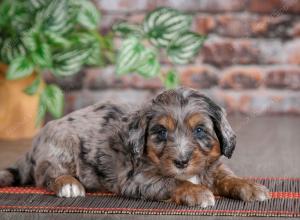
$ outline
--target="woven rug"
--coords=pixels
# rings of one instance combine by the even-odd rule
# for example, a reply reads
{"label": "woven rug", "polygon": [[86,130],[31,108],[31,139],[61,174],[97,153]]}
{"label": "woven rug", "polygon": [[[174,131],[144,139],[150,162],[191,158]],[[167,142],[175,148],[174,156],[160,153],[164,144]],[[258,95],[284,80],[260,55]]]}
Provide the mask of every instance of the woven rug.
{"label": "woven rug", "polygon": [[172,203],[140,200],[120,197],[111,193],[102,192],[88,193],[86,197],[82,198],[57,198],[54,194],[43,189],[31,187],[12,187],[0,188],[0,212],[23,212],[64,213],[94,213],[117,214],[135,214],[158,215],[186,215],[231,216],[265,216],[300,217],[300,178],[255,178],[255,181],[265,185],[270,189],[271,193],[272,199],[264,202],[255,202],[249,203],[226,198],[216,198],[216,206],[204,209],[197,207],[178,206]]}

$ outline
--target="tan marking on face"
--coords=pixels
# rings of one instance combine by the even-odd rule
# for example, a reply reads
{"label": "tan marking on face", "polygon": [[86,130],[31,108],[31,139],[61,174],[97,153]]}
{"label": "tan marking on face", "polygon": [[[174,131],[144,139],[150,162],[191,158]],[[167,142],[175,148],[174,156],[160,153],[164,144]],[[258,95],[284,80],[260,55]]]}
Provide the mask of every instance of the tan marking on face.
{"label": "tan marking on face", "polygon": [[194,150],[192,156],[190,160],[189,166],[187,170],[187,174],[192,175],[194,175],[198,173],[199,171],[207,168],[208,164],[210,164],[217,160],[220,156],[221,155],[221,151],[219,146],[219,142],[217,140],[216,142],[212,147],[212,149],[207,153],[209,154],[203,154],[203,153],[197,146]]}
{"label": "tan marking on face", "polygon": [[161,170],[163,175],[170,176],[168,175],[173,175],[177,174],[177,169],[175,167],[174,162],[173,162],[175,158],[174,155],[174,149],[171,149],[169,148],[167,146],[163,152],[162,156],[160,158],[160,170]]}
{"label": "tan marking on face", "polygon": [[174,119],[169,115],[164,115],[166,116],[162,116],[158,121],[159,124],[163,126],[168,130],[171,131],[175,130],[175,125],[176,127]]}
{"label": "tan marking on face", "polygon": [[148,140],[147,151],[147,155],[148,157],[153,163],[158,164],[160,163],[160,161],[157,155],[158,152],[157,151],[155,148],[154,143],[152,143],[149,141]]}
{"label": "tan marking on face", "polygon": [[195,113],[191,115],[186,118],[186,122],[189,128],[190,127],[192,129],[193,129],[202,122],[203,122],[203,116],[199,113]]}
{"label": "tan marking on face", "polygon": [[198,148],[195,148],[193,152],[192,156],[190,160],[190,164],[189,165],[192,172],[196,169],[198,169],[201,162],[201,160],[203,160],[204,155],[202,153]]}
{"label": "tan marking on face", "polygon": [[214,157],[212,158],[219,157],[221,155],[221,151],[219,141],[215,140],[215,142],[212,147],[211,151],[209,153],[210,157]]}

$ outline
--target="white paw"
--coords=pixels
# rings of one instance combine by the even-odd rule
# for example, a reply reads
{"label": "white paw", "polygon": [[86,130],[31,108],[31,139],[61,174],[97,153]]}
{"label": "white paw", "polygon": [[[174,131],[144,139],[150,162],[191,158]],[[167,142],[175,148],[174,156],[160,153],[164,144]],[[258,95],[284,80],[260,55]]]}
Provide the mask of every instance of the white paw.
{"label": "white paw", "polygon": [[259,184],[247,181],[243,181],[239,186],[235,188],[235,191],[239,193],[238,196],[238,197],[244,201],[264,201],[270,198],[269,190],[264,186]]}
{"label": "white paw", "polygon": [[63,185],[58,192],[57,196],[60,197],[64,197],[68,198],[73,197],[77,197],[81,196],[84,197],[85,195],[85,191],[83,187],[79,186],[76,184],[65,184],[67,185]]}
{"label": "white paw", "polygon": [[201,208],[205,208],[209,206],[214,206],[215,204],[215,198],[213,194],[209,191],[208,191],[204,193],[203,194],[202,196],[204,197],[203,200],[200,200],[200,204],[199,204]]}
{"label": "white paw", "polygon": [[270,199],[269,191],[265,186],[259,185],[256,187],[258,188],[258,192],[257,192],[255,200],[260,201],[264,201]]}

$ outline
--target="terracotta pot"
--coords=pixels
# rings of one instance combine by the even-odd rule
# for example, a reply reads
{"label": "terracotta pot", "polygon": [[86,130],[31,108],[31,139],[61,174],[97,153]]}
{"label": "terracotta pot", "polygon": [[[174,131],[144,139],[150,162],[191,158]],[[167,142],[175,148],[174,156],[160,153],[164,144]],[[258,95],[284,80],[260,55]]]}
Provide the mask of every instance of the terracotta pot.
{"label": "terracotta pot", "polygon": [[17,80],[6,80],[5,75],[7,68],[7,66],[0,63],[0,139],[11,139],[32,138],[37,132],[39,128],[35,124],[38,111],[39,95],[37,94],[30,96],[22,91],[33,82],[37,74],[33,74],[25,78]]}

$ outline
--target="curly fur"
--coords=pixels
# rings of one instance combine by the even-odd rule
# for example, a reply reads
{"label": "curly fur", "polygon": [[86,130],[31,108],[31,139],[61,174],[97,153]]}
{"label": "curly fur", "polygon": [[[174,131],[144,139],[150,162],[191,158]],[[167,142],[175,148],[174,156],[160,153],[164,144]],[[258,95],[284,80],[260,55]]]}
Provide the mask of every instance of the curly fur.
{"label": "curly fur", "polygon": [[55,191],[58,196],[70,197],[83,196],[85,190],[106,190],[129,197],[160,200],[171,200],[179,204],[208,206],[214,204],[214,194],[247,200],[263,200],[268,198],[268,192],[266,188],[237,177],[220,162],[219,158],[223,155],[230,158],[235,148],[236,137],[226,118],[224,110],[207,97],[192,89],[180,88],[163,92],[149,103],[137,110],[113,104],[96,104],[74,112],[58,120],[49,122],[34,139],[32,149],[22,160],[18,161],[15,165],[0,172],[0,186],[27,184],[31,183]]}

